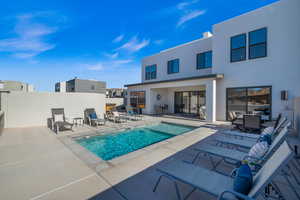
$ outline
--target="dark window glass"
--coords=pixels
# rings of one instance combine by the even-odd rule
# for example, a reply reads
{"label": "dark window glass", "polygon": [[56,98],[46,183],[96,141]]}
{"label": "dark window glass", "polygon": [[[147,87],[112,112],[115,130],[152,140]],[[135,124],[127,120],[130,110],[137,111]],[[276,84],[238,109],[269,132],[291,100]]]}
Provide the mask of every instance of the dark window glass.
{"label": "dark window glass", "polygon": [[145,91],[133,91],[135,92],[130,92],[130,104],[132,107],[139,108],[145,108]]}
{"label": "dark window glass", "polygon": [[151,66],[146,66],[145,71],[145,79],[147,80],[156,79],[157,67],[156,65],[149,65]]}
{"label": "dark window glass", "polygon": [[234,62],[246,60],[246,34],[242,34],[240,35],[236,35],[238,36],[231,37],[231,62]]}
{"label": "dark window glass", "polygon": [[267,55],[267,28],[263,28],[255,31],[249,32],[249,59],[253,59],[257,58],[266,57]]}
{"label": "dark window glass", "polygon": [[212,51],[207,51],[209,52],[205,52],[203,53],[197,54],[197,69],[211,68],[212,66]]}
{"label": "dark window glass", "polygon": [[179,72],[179,59],[176,59],[168,61],[168,74],[177,73]]}
{"label": "dark window glass", "polygon": [[271,87],[246,87],[244,88],[228,88],[227,91],[227,119],[230,119],[230,113],[233,113],[237,116],[245,114],[254,114],[261,115],[262,120],[270,120],[271,118]]}

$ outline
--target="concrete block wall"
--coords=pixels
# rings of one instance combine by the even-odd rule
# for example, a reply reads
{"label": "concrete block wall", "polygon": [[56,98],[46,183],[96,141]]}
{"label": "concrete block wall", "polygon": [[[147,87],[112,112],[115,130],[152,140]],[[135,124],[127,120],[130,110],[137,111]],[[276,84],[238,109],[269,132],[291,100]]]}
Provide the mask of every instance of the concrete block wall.
{"label": "concrete block wall", "polygon": [[13,92],[6,94],[2,94],[1,106],[5,114],[5,124],[4,128],[28,127],[35,126],[47,126],[47,119],[51,117],[51,108],[64,108],[66,117],[71,119],[77,117],[84,117],[84,110],[87,108],[94,108],[99,116],[103,116],[105,109],[105,94],[87,93],[65,93],[43,92],[21,93],[23,92]]}

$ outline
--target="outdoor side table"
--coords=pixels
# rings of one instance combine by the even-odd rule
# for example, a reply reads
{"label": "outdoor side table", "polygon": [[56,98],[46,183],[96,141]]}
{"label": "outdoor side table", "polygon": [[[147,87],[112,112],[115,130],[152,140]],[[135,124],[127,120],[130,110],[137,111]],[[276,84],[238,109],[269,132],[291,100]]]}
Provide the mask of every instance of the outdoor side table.
{"label": "outdoor side table", "polygon": [[75,117],[77,118],[73,118],[73,124],[77,126],[79,126],[77,125],[83,126],[83,118],[79,117]]}

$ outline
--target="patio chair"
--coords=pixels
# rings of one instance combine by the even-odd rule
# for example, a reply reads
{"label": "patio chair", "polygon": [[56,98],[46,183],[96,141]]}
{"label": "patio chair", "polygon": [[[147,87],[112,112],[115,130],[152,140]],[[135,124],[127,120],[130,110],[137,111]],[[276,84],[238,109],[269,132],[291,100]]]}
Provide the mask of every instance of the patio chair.
{"label": "patio chair", "polygon": [[[260,135],[260,134],[251,133],[247,133],[238,131],[231,131],[227,130],[225,131],[221,131],[220,134],[222,134],[226,136],[231,136],[235,138],[246,139],[252,139],[256,140],[259,139]],[[287,118],[286,117],[282,117],[281,114],[280,114],[277,118],[273,128],[274,128],[274,131],[272,132],[275,132],[282,127],[282,126],[287,120]]]}
{"label": "patio chair", "polygon": [[120,115],[119,112],[115,111],[114,111],[107,113],[107,117],[109,120],[114,122],[115,123],[119,123],[126,122],[126,120],[127,120],[125,116]]}
{"label": "patio chair", "polygon": [[106,121],[105,119],[102,119],[98,117],[94,108],[87,108],[89,109],[85,109],[84,114],[86,123],[90,125],[91,126],[95,126],[97,127],[99,125],[105,125]]}
{"label": "patio chair", "polygon": [[243,118],[242,118],[236,114],[236,112],[231,111],[227,114],[229,115],[229,120],[232,124],[233,125],[238,129],[242,130],[243,126]]}
{"label": "patio chair", "polygon": [[127,115],[128,119],[138,121],[138,120],[142,120],[142,116],[135,112],[133,108],[130,106],[126,106],[126,117]]}
{"label": "patio chair", "polygon": [[57,134],[60,132],[58,131],[71,130],[73,129],[73,123],[68,122],[66,117],[65,116],[64,108],[53,108],[52,110],[51,108],[52,116],[51,122],[52,126],[52,130]]}
{"label": "patio chair", "polygon": [[[187,199],[194,191],[199,190],[210,194],[220,200],[225,199],[237,199],[252,200],[257,198],[262,194],[264,199],[268,198],[270,194],[263,192],[268,185],[272,185],[281,198],[283,195],[278,186],[274,181],[274,178],[280,173],[284,171],[284,167],[293,157],[293,152],[285,141],[279,148],[266,162],[262,168],[253,176],[253,184],[250,191],[247,195],[239,193],[233,190],[234,178],[229,176],[226,176],[216,172],[178,160],[173,160],[155,169],[161,174],[159,177],[154,187],[153,192],[156,191],[160,182],[163,177],[173,182],[178,200]],[[177,182],[181,182],[192,187],[192,190],[183,198]]]}
{"label": "patio chair", "polygon": [[243,127],[245,131],[260,131],[261,129],[261,116],[259,115],[244,115],[243,120]]}
{"label": "patio chair", "polygon": [[[245,140],[233,138],[231,138],[221,135],[219,135],[214,138],[218,146],[219,145],[225,145],[233,147],[240,147],[245,149],[249,149],[258,141],[256,140]],[[271,135],[272,138],[276,137],[277,133],[278,133],[279,129],[275,129]],[[291,123],[289,121],[286,126],[290,126]]]}

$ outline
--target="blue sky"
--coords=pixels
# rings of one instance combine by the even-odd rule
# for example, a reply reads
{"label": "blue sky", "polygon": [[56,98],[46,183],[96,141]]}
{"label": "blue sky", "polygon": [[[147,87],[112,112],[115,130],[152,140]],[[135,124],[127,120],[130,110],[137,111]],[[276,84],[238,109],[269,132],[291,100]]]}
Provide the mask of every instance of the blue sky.
{"label": "blue sky", "polygon": [[80,0],[45,0],[41,1],[33,0],[1,1],[0,14],[0,80],[17,80],[34,84],[38,91],[54,91],[54,83],[76,77],[87,79],[105,80],[108,87],[123,87],[123,84],[140,82],[140,60],[144,57],[160,51],[167,48],[200,38],[203,31],[211,31],[212,24],[214,24],[276,1],[277,0],[189,0],[185,1],[169,0],[158,1],[154,0],[128,0],[108,1],[90,0],[86,1]]}

